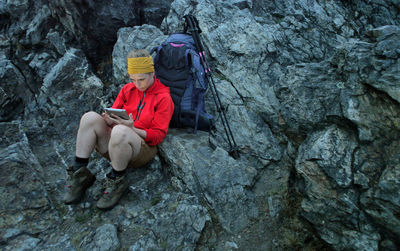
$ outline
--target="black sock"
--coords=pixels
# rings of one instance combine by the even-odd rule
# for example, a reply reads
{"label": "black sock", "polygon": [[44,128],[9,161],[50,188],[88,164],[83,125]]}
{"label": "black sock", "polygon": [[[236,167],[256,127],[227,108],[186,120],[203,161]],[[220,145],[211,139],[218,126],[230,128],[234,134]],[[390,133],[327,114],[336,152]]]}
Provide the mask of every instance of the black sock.
{"label": "black sock", "polygon": [[81,168],[82,167],[87,166],[89,161],[89,158],[81,158],[76,156],[75,159],[73,166],[74,171],[75,171]]}
{"label": "black sock", "polygon": [[81,158],[76,156],[75,158],[75,162],[84,164],[88,164],[89,158]]}
{"label": "black sock", "polygon": [[111,173],[110,171],[107,175],[108,178],[112,179],[116,179],[121,177],[125,175],[126,173],[126,169],[121,171],[117,171],[113,169],[112,168]]}

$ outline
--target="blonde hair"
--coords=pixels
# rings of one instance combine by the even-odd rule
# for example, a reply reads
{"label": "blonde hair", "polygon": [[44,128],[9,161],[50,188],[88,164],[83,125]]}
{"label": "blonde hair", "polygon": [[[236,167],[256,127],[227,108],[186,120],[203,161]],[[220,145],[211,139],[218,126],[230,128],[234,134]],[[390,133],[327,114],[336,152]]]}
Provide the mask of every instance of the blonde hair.
{"label": "blonde hair", "polygon": [[139,49],[141,50],[133,50],[128,53],[128,58],[129,58],[146,57],[151,56],[149,52],[148,51],[144,49]]}

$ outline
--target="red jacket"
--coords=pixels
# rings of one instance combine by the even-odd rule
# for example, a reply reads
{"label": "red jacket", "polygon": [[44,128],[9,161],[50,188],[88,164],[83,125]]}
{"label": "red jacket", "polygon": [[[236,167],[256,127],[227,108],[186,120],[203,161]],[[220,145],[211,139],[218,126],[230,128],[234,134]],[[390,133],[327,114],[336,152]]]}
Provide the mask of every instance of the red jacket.
{"label": "red jacket", "polygon": [[154,83],[147,90],[143,92],[137,89],[134,83],[129,83],[123,86],[116,99],[112,107],[113,108],[125,109],[129,115],[131,113],[134,120],[134,127],[145,130],[146,134],[145,142],[152,146],[160,144],[163,140],[165,138],[174,109],[174,104],[170,95],[169,88],[165,86],[156,78],[154,78]]}

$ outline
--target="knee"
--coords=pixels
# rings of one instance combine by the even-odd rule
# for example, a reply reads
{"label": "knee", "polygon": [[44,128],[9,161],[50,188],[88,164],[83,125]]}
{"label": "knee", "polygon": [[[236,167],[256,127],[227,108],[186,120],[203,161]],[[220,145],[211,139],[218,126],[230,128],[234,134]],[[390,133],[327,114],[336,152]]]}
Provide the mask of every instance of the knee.
{"label": "knee", "polygon": [[111,134],[110,143],[114,145],[116,144],[127,143],[129,144],[136,140],[140,140],[140,137],[130,128],[124,125],[117,125],[113,127]]}
{"label": "knee", "polygon": [[114,143],[114,144],[119,142],[121,143],[126,141],[128,137],[129,133],[132,133],[132,130],[126,126],[122,125],[117,125],[113,127],[111,134],[110,142]]}
{"label": "knee", "polygon": [[86,113],[81,117],[80,123],[80,127],[81,126],[93,125],[103,120],[102,117],[102,116],[95,112],[91,111],[90,111]]}

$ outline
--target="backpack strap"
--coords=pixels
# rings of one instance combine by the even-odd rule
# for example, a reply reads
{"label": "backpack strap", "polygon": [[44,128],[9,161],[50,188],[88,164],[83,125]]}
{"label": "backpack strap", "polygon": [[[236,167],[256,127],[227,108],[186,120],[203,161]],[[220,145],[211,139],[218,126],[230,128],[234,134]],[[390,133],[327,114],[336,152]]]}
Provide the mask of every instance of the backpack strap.
{"label": "backpack strap", "polygon": [[[190,50],[190,51],[192,66],[196,71],[194,73],[197,78],[198,81],[195,81],[196,85],[195,86],[196,89],[200,89],[204,91],[208,88],[207,87],[205,80],[204,71],[200,61],[200,57],[194,50]],[[202,70],[197,70],[200,69]]]}
{"label": "backpack strap", "polygon": [[162,48],[162,45],[158,45],[160,46],[153,47],[153,48],[150,53],[150,55],[154,53],[155,51],[156,53],[156,54],[153,61],[154,61],[154,66],[157,67],[158,65],[159,57],[159,53]]}
{"label": "backpack strap", "polygon": [[204,94],[207,88],[206,82],[204,80],[204,74],[203,68],[201,64],[199,55],[193,50],[191,48],[187,53],[190,58],[192,63],[191,68],[194,83],[192,95],[192,106],[196,107],[195,113],[196,111],[195,122],[194,133],[196,133],[198,128],[199,116],[201,112],[204,108]]}
{"label": "backpack strap", "polygon": [[189,62],[189,58],[192,58],[193,56],[193,50],[189,49],[186,49],[185,54],[185,66],[186,70],[189,70],[191,66],[190,66]]}

